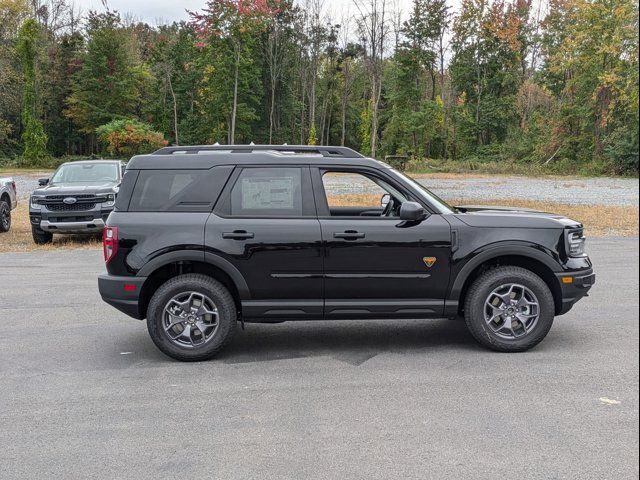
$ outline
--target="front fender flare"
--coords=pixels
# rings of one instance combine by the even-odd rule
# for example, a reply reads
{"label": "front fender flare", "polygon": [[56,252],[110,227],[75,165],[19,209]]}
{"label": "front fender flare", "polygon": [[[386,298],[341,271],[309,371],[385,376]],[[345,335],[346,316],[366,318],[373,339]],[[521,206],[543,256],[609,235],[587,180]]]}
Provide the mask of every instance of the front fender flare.
{"label": "front fender flare", "polygon": [[496,258],[506,256],[518,256],[528,258],[540,262],[553,272],[558,272],[562,271],[562,267],[551,255],[540,250],[542,246],[534,244],[496,244],[483,251],[477,251],[468,255],[471,259],[466,262],[454,280],[448,296],[448,300],[458,301],[467,280],[473,271],[482,264]]}

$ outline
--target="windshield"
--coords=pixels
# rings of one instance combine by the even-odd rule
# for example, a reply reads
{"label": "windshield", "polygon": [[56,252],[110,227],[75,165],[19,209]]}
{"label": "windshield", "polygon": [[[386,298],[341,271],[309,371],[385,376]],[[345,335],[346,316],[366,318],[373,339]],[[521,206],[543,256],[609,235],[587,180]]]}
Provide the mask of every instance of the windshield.
{"label": "windshield", "polygon": [[389,168],[392,174],[408,183],[418,191],[426,201],[436,209],[440,213],[454,213],[456,212],[455,208],[451,206],[443,200],[423,186],[423,185],[410,177],[390,167]]}
{"label": "windshield", "polygon": [[79,163],[77,164],[67,164],[63,165],[57,170],[52,178],[51,183],[95,183],[118,182],[118,172],[119,168],[116,163],[103,163],[99,164],[95,163]]}

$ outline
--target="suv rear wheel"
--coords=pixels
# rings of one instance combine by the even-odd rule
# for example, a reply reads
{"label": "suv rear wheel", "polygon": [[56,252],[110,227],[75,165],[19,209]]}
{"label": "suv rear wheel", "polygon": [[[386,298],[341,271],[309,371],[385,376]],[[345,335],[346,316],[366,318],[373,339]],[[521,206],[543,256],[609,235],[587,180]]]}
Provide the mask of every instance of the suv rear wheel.
{"label": "suv rear wheel", "polygon": [[172,358],[183,361],[199,361],[211,359],[231,341],[236,329],[237,314],[234,300],[230,293],[222,284],[208,276],[200,274],[186,274],[172,278],[159,287],[151,299],[147,313],[147,327],[152,340],[160,350]]}
{"label": "suv rear wheel", "polygon": [[555,312],[554,300],[551,292],[545,282],[533,272],[523,268],[512,266],[504,266],[487,271],[474,281],[467,294],[465,301],[465,320],[470,332],[479,343],[493,350],[504,352],[518,352],[527,350],[535,346],[545,338],[553,323]]}

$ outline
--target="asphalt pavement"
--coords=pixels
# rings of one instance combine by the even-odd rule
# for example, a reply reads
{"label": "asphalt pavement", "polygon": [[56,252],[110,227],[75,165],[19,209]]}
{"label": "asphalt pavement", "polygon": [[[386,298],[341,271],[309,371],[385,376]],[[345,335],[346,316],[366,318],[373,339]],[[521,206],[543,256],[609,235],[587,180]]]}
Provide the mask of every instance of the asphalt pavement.
{"label": "asphalt pavement", "polygon": [[638,477],[638,239],[592,239],[588,246],[599,278],[591,294],[566,315],[557,319],[547,339],[530,353],[498,354],[480,348],[459,321],[384,321],[306,322],[247,326],[217,360],[193,364],[177,363],[160,354],[148,337],[145,323],[128,318],[100,301],[95,277],[103,269],[100,251],[77,251],[0,254],[0,479],[58,479],[440,479],[451,478],[622,479]]}

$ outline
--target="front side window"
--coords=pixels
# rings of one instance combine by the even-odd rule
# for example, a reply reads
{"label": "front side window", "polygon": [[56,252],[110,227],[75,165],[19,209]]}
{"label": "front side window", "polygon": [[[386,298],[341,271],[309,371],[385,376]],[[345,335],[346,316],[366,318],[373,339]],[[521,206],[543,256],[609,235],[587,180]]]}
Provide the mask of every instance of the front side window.
{"label": "front side window", "polygon": [[398,215],[400,205],[407,200],[406,196],[388,183],[374,176],[366,175],[358,172],[326,171],[322,175],[323,185],[330,216],[344,216],[393,217]]}
{"label": "front side window", "polygon": [[119,177],[119,166],[115,163],[103,163],[99,164],[95,163],[77,163],[63,165],[56,171],[51,180],[51,184],[70,183],[82,184],[97,183],[114,183],[118,181]]}
{"label": "front side window", "polygon": [[232,216],[296,217],[305,216],[306,210],[303,200],[303,183],[306,183],[306,177],[303,182],[303,169],[296,167],[270,167],[268,168],[246,168],[241,171],[231,191],[230,206],[230,212]]}

